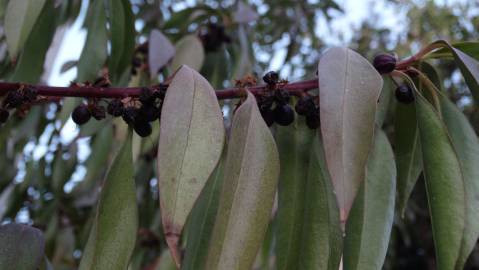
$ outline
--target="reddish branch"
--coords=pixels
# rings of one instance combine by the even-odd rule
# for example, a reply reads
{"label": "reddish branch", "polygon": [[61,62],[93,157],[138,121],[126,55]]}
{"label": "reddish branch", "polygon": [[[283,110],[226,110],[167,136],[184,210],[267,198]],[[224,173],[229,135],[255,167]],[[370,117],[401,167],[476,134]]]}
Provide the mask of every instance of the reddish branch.
{"label": "reddish branch", "polygon": [[[48,97],[53,100],[58,100],[58,97],[74,97],[97,98],[114,98],[137,97],[141,94],[143,87],[106,87],[83,86],[59,87],[32,85],[17,83],[0,82],[0,96],[4,95],[11,91],[15,91],[21,87],[29,87],[37,91],[38,95]],[[265,85],[255,86],[243,88],[229,88],[216,91],[218,99],[230,99],[240,97],[244,95],[244,88],[250,91],[254,94],[258,94],[261,92],[266,90],[268,86]],[[303,92],[318,88],[318,79],[310,80],[283,84],[282,88],[288,91],[293,95],[301,95]],[[159,90],[166,85],[155,85],[148,87],[152,90]]]}

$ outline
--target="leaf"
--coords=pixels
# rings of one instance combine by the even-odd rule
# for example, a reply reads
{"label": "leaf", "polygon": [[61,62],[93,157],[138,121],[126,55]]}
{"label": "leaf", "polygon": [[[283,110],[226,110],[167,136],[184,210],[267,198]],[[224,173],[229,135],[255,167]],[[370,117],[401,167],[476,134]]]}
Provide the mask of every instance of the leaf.
{"label": "leaf", "polygon": [[205,264],[208,253],[208,249],[211,235],[212,234],[218,208],[220,194],[223,182],[223,173],[224,161],[220,160],[215,170],[206,184],[191,213],[191,220],[187,226],[187,243],[184,258],[182,265],[182,270],[197,270],[204,269]]}
{"label": "leaf", "polygon": [[16,58],[17,54],[23,47],[35,24],[42,10],[44,5],[48,1],[44,0],[9,0],[6,10],[4,25],[7,47],[11,57]]}
{"label": "leaf", "polygon": [[408,200],[417,181],[422,170],[422,156],[416,117],[416,110],[414,104],[403,104],[398,102],[396,107],[395,126],[395,153],[397,164],[397,201],[398,205],[397,208],[400,214],[403,215],[407,205]]}
{"label": "leaf", "polygon": [[455,269],[464,269],[464,265],[469,255],[472,251],[476,243],[479,236],[479,182],[477,181],[479,178],[479,143],[476,135],[468,120],[460,110],[448,99],[443,95],[439,95],[444,122],[448,130],[452,144],[459,160],[464,179],[465,197],[466,204],[465,227],[461,248],[460,256]]}
{"label": "leaf", "polygon": [[54,36],[56,24],[56,19],[54,7],[52,1],[47,1],[39,15],[38,23],[34,24],[32,33],[29,35],[23,51],[16,66],[15,71],[11,79],[13,81],[21,81],[27,83],[37,83],[39,80],[44,70],[44,64],[46,55]]}
{"label": "leaf", "polygon": [[324,142],[326,159],[340,210],[340,218],[343,227],[347,219],[351,207],[359,187],[365,176],[365,167],[370,147],[372,143],[377,102],[383,83],[382,78],[368,61],[355,52],[346,48],[334,48],[329,50],[322,56],[318,67],[319,79],[321,131]]}
{"label": "leaf", "polygon": [[385,121],[387,117],[391,107],[392,107],[393,103],[392,101],[394,97],[394,86],[395,86],[390,78],[387,78],[384,84],[379,98],[378,103],[375,120],[377,127],[381,127]]}
{"label": "leaf", "polygon": [[346,225],[346,234],[344,242],[344,258],[343,256],[344,269],[353,270],[365,269],[369,270],[382,268],[386,255],[392,228],[394,218],[396,174],[396,170],[393,152],[385,134],[378,128],[375,135],[375,141],[368,161],[366,179],[362,184]]}
{"label": "leaf", "polygon": [[135,183],[133,173],[133,164],[131,152],[131,134],[130,134],[112,164],[106,177],[102,188],[97,211],[95,218],[79,269],[127,269],[128,264],[135,245],[138,226],[138,219]]}
{"label": "leaf", "polygon": [[109,14],[109,20],[111,35],[111,54],[109,60],[109,67],[110,75],[113,75],[114,81],[116,83],[123,72],[130,64],[135,46],[135,20],[130,2],[127,0],[108,0]]}
{"label": "leaf", "polygon": [[78,81],[82,82],[85,81],[93,81],[97,76],[99,71],[103,66],[107,58],[107,50],[108,36],[106,26],[106,17],[104,4],[104,0],[95,0],[90,3],[90,9],[89,11],[91,15],[88,21],[88,32],[85,45],[78,62]]}
{"label": "leaf", "polygon": [[172,61],[171,68],[175,71],[181,67],[182,65],[186,65],[195,70],[198,71],[201,69],[205,56],[204,48],[199,38],[195,35],[187,35],[179,40],[175,45],[176,49],[176,53]]}
{"label": "leaf", "polygon": [[167,65],[167,64],[175,55],[175,48],[168,38],[160,31],[156,29],[153,29],[150,34],[148,44],[148,63],[150,71],[150,75],[153,77],[156,77],[161,68]]}
{"label": "leaf", "polygon": [[3,243],[0,247],[0,269],[31,270],[37,269],[42,261],[44,255],[45,241],[42,232],[35,228],[26,225],[16,224],[8,224],[0,226],[0,243]]}
{"label": "leaf", "polygon": [[[459,42],[453,43],[450,45],[454,47],[454,48],[463,52],[470,56],[471,56],[477,60],[479,60],[479,42],[463,41],[465,42]],[[428,58],[439,58],[450,57],[452,58],[453,56],[449,48],[441,48],[427,55]]]}
{"label": "leaf", "polygon": [[416,112],[419,129],[423,160],[424,175],[426,182],[426,188],[432,224],[434,242],[435,243],[437,266],[439,270],[446,269],[454,269],[461,247],[461,241],[463,236],[465,221],[465,196],[463,179],[460,164],[444,126],[439,116],[431,105],[419,93],[416,97]]}
{"label": "leaf", "polygon": [[308,171],[311,145],[314,134],[314,132],[305,125],[304,119],[296,116],[296,121],[291,125],[287,127],[278,126],[276,130],[275,137],[279,153],[281,169],[278,187],[278,204],[276,234],[276,245],[277,269],[293,269],[298,265],[300,256],[303,251],[300,250],[302,233],[303,215],[307,202],[304,195],[306,191],[306,179],[308,175]]}
{"label": "leaf", "polygon": [[224,181],[217,217],[214,228],[206,265],[206,269],[212,270],[217,269],[251,269],[258,251],[263,241],[270,219],[279,173],[279,158],[275,143],[269,129],[262,118],[253,95],[248,92],[248,97],[238,109],[233,117],[230,140],[228,145],[227,156],[224,171]]}
{"label": "leaf", "polygon": [[323,146],[319,136],[315,136],[310,152],[310,159],[308,173],[304,195],[305,199],[305,206],[303,216],[301,242],[300,250],[299,269],[321,269],[338,270],[342,254],[342,242],[343,238],[340,226],[339,211],[333,189],[327,169]]}
{"label": "leaf", "polygon": [[163,104],[161,116],[158,163],[160,198],[161,212],[164,232],[173,257],[179,266],[180,259],[177,248],[178,241],[185,222],[204,186],[219,161],[224,144],[225,134],[222,113],[213,88],[209,84],[200,74],[187,66],[182,66],[175,76],[170,84]]}

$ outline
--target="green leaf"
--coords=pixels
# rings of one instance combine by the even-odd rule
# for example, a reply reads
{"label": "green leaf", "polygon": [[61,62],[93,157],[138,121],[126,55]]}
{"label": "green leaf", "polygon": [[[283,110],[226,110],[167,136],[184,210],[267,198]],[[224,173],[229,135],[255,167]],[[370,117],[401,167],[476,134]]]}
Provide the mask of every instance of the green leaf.
{"label": "green leaf", "polygon": [[394,218],[396,174],[396,170],[393,152],[385,134],[378,128],[375,135],[375,141],[370,155],[368,161],[366,179],[362,184],[360,190],[352,208],[349,219],[346,225],[346,236],[344,242],[344,269],[353,270],[365,269],[369,270],[382,268],[385,259],[391,233]]}
{"label": "green leaf", "polygon": [[161,68],[167,65],[170,61],[175,55],[175,48],[168,38],[160,31],[156,29],[153,29],[150,34],[148,44],[148,65],[150,70],[150,74],[152,77],[156,77]]}
{"label": "green leaf", "polygon": [[305,206],[303,216],[300,255],[298,264],[300,269],[321,269],[338,270],[342,254],[342,242],[343,238],[340,226],[339,211],[333,189],[329,174],[327,169],[323,146],[319,136],[315,136],[310,153],[310,160],[304,195],[305,199]]}
{"label": "green leaf", "polygon": [[188,216],[208,179],[219,161],[225,141],[225,134],[222,113],[213,88],[200,74],[187,66],[182,66],[173,79],[169,86],[162,108],[160,127],[160,135],[158,153],[158,162],[160,201],[163,226],[167,242],[174,258],[178,265],[180,260],[177,248],[179,237]]}
{"label": "green leaf", "polygon": [[395,121],[395,153],[397,164],[397,204],[397,208],[400,214],[403,215],[407,205],[408,200],[422,170],[422,156],[416,117],[416,110],[414,104],[407,104],[397,103]]}
{"label": "green leaf", "polygon": [[223,176],[224,158],[218,164],[215,170],[206,184],[191,213],[191,221],[188,222],[187,229],[187,243],[184,258],[181,269],[186,270],[199,270],[204,269],[205,264],[208,253],[208,249],[211,235],[212,234],[218,208],[220,194],[223,182]]}
{"label": "green leaf", "polygon": [[16,58],[17,54],[23,47],[35,24],[42,10],[44,5],[48,1],[44,0],[9,0],[6,10],[4,25],[7,47],[11,57]]}
{"label": "green leaf", "polygon": [[35,228],[26,225],[16,224],[8,224],[0,226],[0,243],[2,243],[0,247],[0,269],[31,270],[37,269],[42,261],[44,255],[45,241],[42,232]]}
{"label": "green leaf", "polygon": [[393,80],[389,78],[387,78],[383,86],[378,102],[377,110],[375,120],[377,127],[381,127],[385,121],[387,116],[390,109],[394,103],[392,102],[394,97],[395,84],[391,81]]}
{"label": "green leaf", "polygon": [[299,264],[300,254],[304,251],[300,250],[302,233],[303,215],[307,202],[304,195],[306,191],[306,180],[309,166],[310,150],[314,132],[305,125],[303,117],[296,116],[296,121],[291,125],[287,127],[278,126],[276,130],[275,137],[278,148],[280,159],[281,169],[278,188],[278,204],[276,234],[276,245],[277,269],[293,269]]}
{"label": "green leaf", "polygon": [[279,158],[275,143],[270,131],[262,118],[253,95],[248,92],[248,97],[238,109],[233,117],[230,140],[228,145],[227,156],[224,171],[224,182],[217,217],[214,228],[206,265],[208,270],[223,269],[251,269],[258,251],[263,241],[270,219],[279,173]]}
{"label": "green leaf", "polygon": [[135,245],[138,226],[138,213],[136,198],[135,180],[133,174],[133,164],[131,150],[131,134],[130,134],[113,162],[105,179],[102,189],[95,218],[79,269],[127,269],[128,264]]}
{"label": "green leaf", "polygon": [[42,10],[39,16],[38,22],[33,27],[33,32],[29,35],[23,51],[16,66],[15,71],[11,79],[13,81],[21,81],[27,83],[37,83],[42,75],[44,68],[44,63],[46,55],[54,36],[56,24],[56,19],[53,1],[47,1]]}
{"label": "green leaf", "polygon": [[110,74],[114,78],[114,82],[116,82],[126,68],[130,65],[135,45],[135,18],[132,12],[131,5],[128,0],[108,0],[109,14],[109,20],[111,36],[111,54],[109,60],[109,68]]}
{"label": "green leaf", "polygon": [[82,82],[85,81],[91,81],[95,79],[102,68],[107,58],[107,51],[108,35],[106,27],[106,11],[103,0],[95,0],[90,3],[90,7],[89,14],[91,14],[88,21],[88,32],[85,45],[78,62],[78,81]]}
{"label": "green leaf", "polygon": [[347,48],[334,48],[329,50],[321,57],[318,67],[320,95],[320,107],[321,131],[323,138],[327,163],[340,209],[340,215],[342,226],[344,226],[351,207],[360,185],[364,178],[368,154],[372,143],[377,103],[383,84],[381,76],[367,60],[357,53]]}
{"label": "green leaf", "polygon": [[[477,60],[479,60],[479,42],[476,42],[466,41],[464,42],[460,42],[452,43],[451,46],[471,56]],[[454,57],[449,49],[450,48],[442,48],[440,49],[435,51],[427,55],[428,58],[443,58],[448,57],[452,58]]]}
{"label": "green leaf", "polygon": [[175,71],[183,65],[186,65],[197,71],[201,69],[204,61],[205,55],[204,49],[202,43],[196,35],[187,35],[179,40],[175,45],[176,49],[176,54],[173,58],[171,68]]}
{"label": "green leaf", "polygon": [[433,234],[435,245],[438,269],[454,269],[457,260],[460,252],[465,223],[465,195],[463,179],[463,175],[459,161],[446,130],[438,114],[432,106],[419,93],[416,97],[416,112],[419,129],[423,160],[424,174],[432,224]]}
{"label": "green leaf", "polygon": [[479,178],[479,143],[476,135],[468,120],[464,115],[448,98],[443,95],[439,95],[440,99],[443,119],[449,133],[451,142],[458,157],[464,179],[465,197],[466,204],[465,227],[461,248],[460,256],[455,269],[459,270],[464,269],[464,265],[469,255],[472,251],[476,243],[479,236],[479,182],[477,181]]}

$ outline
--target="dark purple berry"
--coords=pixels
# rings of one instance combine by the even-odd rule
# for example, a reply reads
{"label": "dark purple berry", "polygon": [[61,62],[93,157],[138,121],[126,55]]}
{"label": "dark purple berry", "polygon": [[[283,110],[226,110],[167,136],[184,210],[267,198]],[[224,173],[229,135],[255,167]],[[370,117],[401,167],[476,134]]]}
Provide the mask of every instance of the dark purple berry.
{"label": "dark purple berry", "polygon": [[320,125],[320,119],[319,114],[311,114],[306,116],[306,125],[311,129],[317,129]]}
{"label": "dark purple berry", "polygon": [[414,101],[415,99],[414,94],[411,88],[407,85],[400,85],[400,86],[396,88],[395,93],[396,99],[401,103],[408,104]]}
{"label": "dark purple berry", "polygon": [[287,104],[290,100],[290,95],[288,91],[284,89],[279,89],[275,91],[274,98],[278,104],[282,105]]}
{"label": "dark purple berry", "polygon": [[11,108],[15,108],[19,107],[23,104],[24,100],[22,93],[19,91],[10,91],[7,95],[5,101],[6,105]]}
{"label": "dark purple berry", "polygon": [[90,111],[87,106],[88,105],[82,104],[75,108],[72,114],[72,118],[75,123],[79,125],[82,125],[86,123],[90,120],[91,116],[91,115]]}
{"label": "dark purple berry", "polygon": [[140,109],[139,114],[141,118],[149,122],[150,122],[154,121],[158,119],[160,115],[160,110],[154,106],[150,105],[143,105]]}
{"label": "dark purple berry", "polygon": [[0,123],[5,123],[8,119],[10,114],[9,111],[3,108],[0,108]]}
{"label": "dark purple berry", "polygon": [[294,110],[287,104],[283,104],[285,105],[277,105],[273,111],[274,113],[274,119],[276,123],[283,126],[287,126],[294,122],[295,115]]}
{"label": "dark purple berry", "polygon": [[313,98],[310,96],[303,96],[305,97],[301,97],[297,102],[295,106],[295,110],[298,115],[302,115],[305,116],[310,114],[314,114],[316,111],[316,107]]}
{"label": "dark purple berry", "polygon": [[28,87],[24,89],[23,98],[25,102],[32,102],[36,100],[38,95],[37,90],[29,87]]}
{"label": "dark purple berry", "polygon": [[111,115],[115,117],[118,117],[122,115],[124,107],[122,102],[118,99],[111,100],[107,107],[107,112]]}
{"label": "dark purple berry", "polygon": [[94,105],[90,107],[90,111],[92,116],[97,120],[101,120],[105,118],[106,116],[106,112],[104,106]]}
{"label": "dark purple berry", "polygon": [[276,84],[279,80],[279,75],[278,73],[274,71],[270,71],[263,76],[263,80],[266,84],[271,85],[272,85]]}
{"label": "dark purple berry", "polygon": [[139,99],[142,104],[152,104],[154,103],[156,98],[153,94],[153,91],[148,88],[144,87],[143,87],[140,94]]}
{"label": "dark purple berry", "polygon": [[138,117],[139,111],[137,108],[133,107],[128,107],[123,110],[122,119],[128,124],[134,124],[136,121]]}
{"label": "dark purple berry", "polygon": [[138,135],[142,137],[146,137],[150,135],[152,132],[152,127],[150,123],[145,121],[137,121],[133,126],[133,128]]}
{"label": "dark purple berry", "polygon": [[375,57],[373,61],[373,65],[377,71],[381,74],[385,74],[390,73],[395,69],[397,60],[393,55],[387,54],[383,53],[385,54],[380,54]]}
{"label": "dark purple berry", "polygon": [[265,109],[260,109],[261,116],[262,116],[264,120],[268,127],[269,126],[273,125],[273,124],[275,120],[275,116],[273,110],[271,108],[267,108]]}
{"label": "dark purple berry", "polygon": [[261,95],[257,97],[257,103],[260,110],[272,109],[271,108],[274,102],[274,100],[272,96],[267,96]]}

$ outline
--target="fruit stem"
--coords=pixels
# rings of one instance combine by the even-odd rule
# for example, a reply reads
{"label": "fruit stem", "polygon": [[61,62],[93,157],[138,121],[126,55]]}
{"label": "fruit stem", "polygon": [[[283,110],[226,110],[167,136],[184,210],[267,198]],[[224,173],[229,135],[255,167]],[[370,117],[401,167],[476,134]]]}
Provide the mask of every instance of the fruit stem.
{"label": "fruit stem", "polygon": [[423,48],[420,51],[406,59],[401,61],[397,63],[396,68],[398,70],[402,70],[407,68],[416,62],[420,60],[426,55],[434,50],[445,46],[442,43],[434,42]]}

